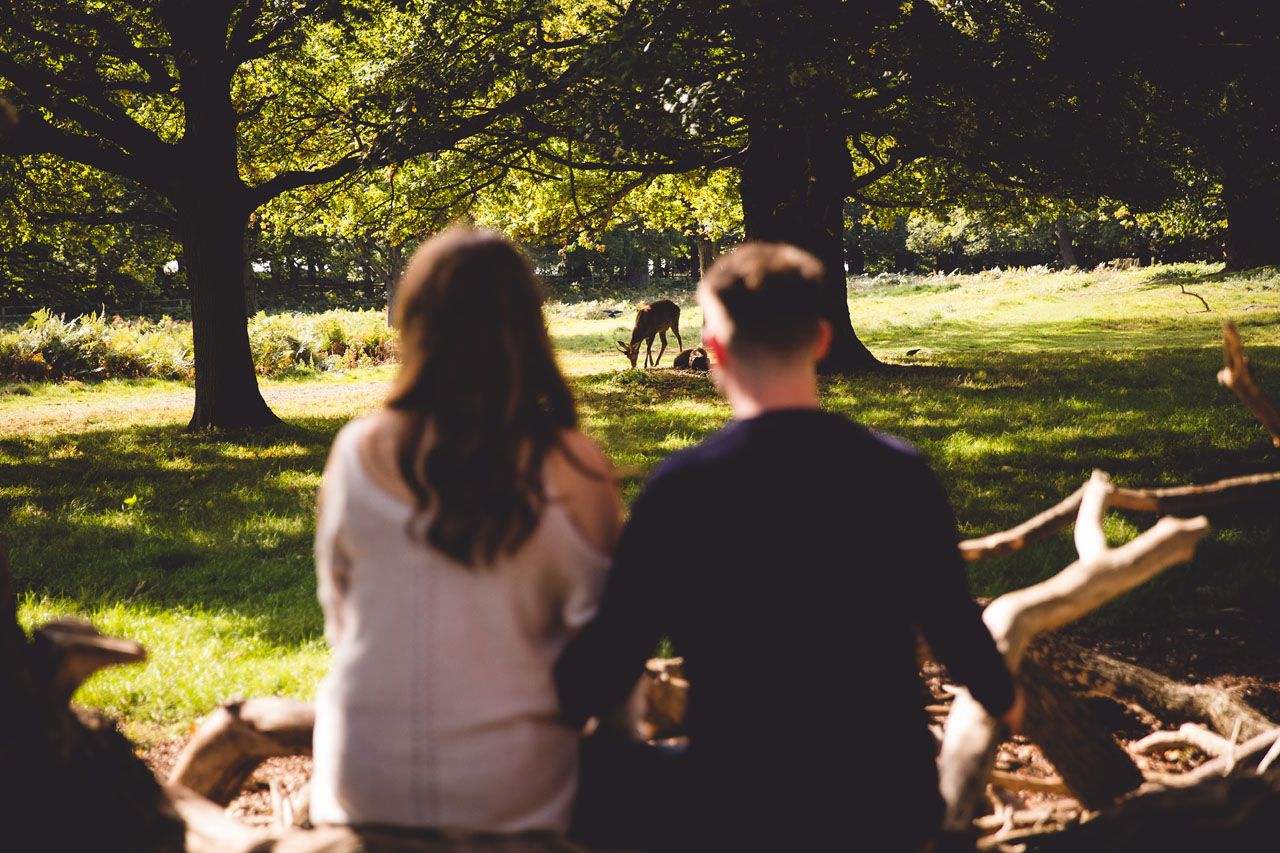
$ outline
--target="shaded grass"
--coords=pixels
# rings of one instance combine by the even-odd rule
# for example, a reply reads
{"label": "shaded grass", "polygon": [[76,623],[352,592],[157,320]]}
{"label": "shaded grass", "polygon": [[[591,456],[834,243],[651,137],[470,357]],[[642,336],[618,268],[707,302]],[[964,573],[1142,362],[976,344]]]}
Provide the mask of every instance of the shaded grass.
{"label": "shaded grass", "polygon": [[[0,394],[0,522],[10,542],[24,625],[72,611],[149,646],[150,662],[99,673],[78,694],[79,701],[126,716],[141,735],[171,733],[231,694],[310,696],[327,664],[311,559],[314,496],[329,443],[347,418],[378,405],[387,368],[263,385],[288,425],[261,434],[214,436],[184,433],[190,390],[181,384],[140,380],[84,386],[34,385]],[[1197,482],[1277,467],[1263,432],[1230,394],[1215,385],[1222,316],[1231,305],[1263,382],[1280,374],[1280,307],[1245,308],[1277,294],[1272,283],[1171,270],[1168,275],[1186,275],[1217,310],[1212,317],[1183,314],[1185,299],[1151,274],[968,277],[942,292],[937,284],[895,285],[892,294],[856,286],[849,300],[857,328],[873,349],[899,362],[881,375],[824,380],[824,405],[917,444],[930,456],[948,488],[965,536],[1009,526],[1061,498],[1099,466],[1128,486]],[[624,491],[630,501],[648,470],[668,454],[698,441],[730,417],[705,375],[629,371],[611,342],[629,332],[631,317],[553,305],[550,328],[581,404],[583,424],[625,472]],[[1265,612],[1280,603],[1280,523],[1273,508],[1215,513],[1215,534],[1190,565],[1176,568],[1090,619],[1089,630],[1117,634],[1229,607]],[[1065,533],[1031,551],[974,565],[970,577],[975,593],[989,595],[1048,576],[1073,558]],[[1149,525],[1150,516],[1112,514],[1106,525],[1114,543]],[[696,343],[700,317],[687,303],[681,319],[686,346]],[[902,353],[920,342],[908,335],[930,336],[927,350],[910,359]]]}

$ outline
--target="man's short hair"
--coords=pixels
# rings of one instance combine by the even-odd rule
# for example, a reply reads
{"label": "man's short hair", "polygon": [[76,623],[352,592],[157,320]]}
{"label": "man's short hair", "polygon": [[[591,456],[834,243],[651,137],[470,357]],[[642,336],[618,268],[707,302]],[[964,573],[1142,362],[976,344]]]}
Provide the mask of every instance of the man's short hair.
{"label": "man's short hair", "polygon": [[778,243],[745,243],[717,260],[703,277],[700,286],[715,297],[724,308],[732,325],[731,340],[724,342],[735,350],[758,351],[779,354],[791,352],[816,338],[822,313],[823,264],[815,256],[793,245]]}

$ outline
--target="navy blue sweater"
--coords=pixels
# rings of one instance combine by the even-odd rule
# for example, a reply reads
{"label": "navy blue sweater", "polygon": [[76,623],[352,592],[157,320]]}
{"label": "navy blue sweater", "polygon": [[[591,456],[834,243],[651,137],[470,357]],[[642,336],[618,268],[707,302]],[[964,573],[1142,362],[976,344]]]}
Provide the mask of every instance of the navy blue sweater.
{"label": "navy blue sweater", "polygon": [[924,719],[913,628],[918,628],[939,660],[996,716],[1012,704],[1013,683],[969,593],[952,514],[941,486],[915,449],[830,413],[795,408],[732,422],[701,445],[674,455],[661,465],[635,501],[596,617],[570,642],[554,672],[564,715],[574,725],[621,704],[662,635],[670,637],[691,683],[688,718],[692,810],[722,842],[726,823],[803,827],[818,834],[874,816],[879,794],[865,791],[869,777],[883,796],[885,809],[918,806],[923,838],[941,816],[932,743]]}

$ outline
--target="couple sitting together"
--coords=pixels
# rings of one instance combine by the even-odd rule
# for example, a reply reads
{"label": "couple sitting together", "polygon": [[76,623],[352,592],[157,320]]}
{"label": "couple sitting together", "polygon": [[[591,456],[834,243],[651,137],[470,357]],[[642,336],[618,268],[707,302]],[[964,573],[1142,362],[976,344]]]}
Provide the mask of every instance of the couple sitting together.
{"label": "couple sitting together", "polygon": [[[423,244],[403,275],[397,307],[402,367],[384,409],[347,424],[334,443],[321,488],[316,544],[318,591],[334,661],[316,697],[312,821],[500,833],[551,832],[595,846],[660,850],[925,850],[939,829],[942,806],[917,667],[917,628],[941,663],[994,715],[1018,728],[1022,703],[968,592],[949,504],[938,481],[914,449],[820,409],[815,368],[832,338],[821,312],[822,265],[797,247],[750,243],[719,259],[696,292],[716,381],[735,419],[700,445],[674,454],[649,478],[623,527],[617,485],[607,458],[579,429],[574,401],[555,360],[542,313],[543,294],[526,256],[497,234],[455,228]],[[648,659],[664,636],[684,658],[690,687],[685,751],[611,740],[605,726],[584,739],[591,718],[609,718],[629,699]],[[892,842],[874,841],[877,826],[891,831]]]}

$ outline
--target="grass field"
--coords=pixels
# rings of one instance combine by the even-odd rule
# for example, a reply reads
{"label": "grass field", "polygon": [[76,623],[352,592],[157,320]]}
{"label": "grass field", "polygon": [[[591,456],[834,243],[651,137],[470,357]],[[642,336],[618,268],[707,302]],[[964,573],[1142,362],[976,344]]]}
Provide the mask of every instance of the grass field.
{"label": "grass field", "polygon": [[[393,366],[263,382],[264,393],[287,425],[260,435],[219,437],[186,434],[192,391],[182,383],[147,380],[0,387],[0,527],[10,544],[25,625],[68,613],[82,614],[109,632],[137,638],[151,651],[147,664],[102,672],[80,690],[78,701],[123,715],[135,737],[148,740],[174,734],[229,695],[310,695],[327,664],[310,554],[314,497],[329,441],[346,419],[377,406]],[[1280,271],[1226,277],[1203,265],[1107,273],[1010,273],[940,278],[855,279],[849,295],[855,329],[893,368],[878,375],[825,380],[824,405],[913,442],[928,453],[949,488],[963,533],[973,535],[1008,526],[1059,499],[1098,466],[1126,485],[1177,484],[1277,468],[1280,457],[1244,408],[1215,382],[1224,318],[1237,322],[1262,384],[1280,398]],[[585,427],[625,471],[628,499],[656,461],[718,428],[729,415],[705,376],[627,370],[612,341],[628,334],[631,315],[609,316],[620,304],[580,302],[550,306],[551,329],[580,401]],[[1118,634],[1225,608],[1274,608],[1280,601],[1280,524],[1271,508],[1218,513],[1215,534],[1192,564],[1172,570],[1090,621],[1090,631]],[[1064,535],[1029,552],[973,566],[974,592],[990,594],[1043,577],[1071,559],[1070,539]],[[1149,517],[1113,514],[1107,522],[1112,541],[1121,541],[1151,522]],[[687,293],[679,295],[685,344],[697,343],[700,318]],[[1213,311],[1180,291],[1180,284],[1204,297]]]}

